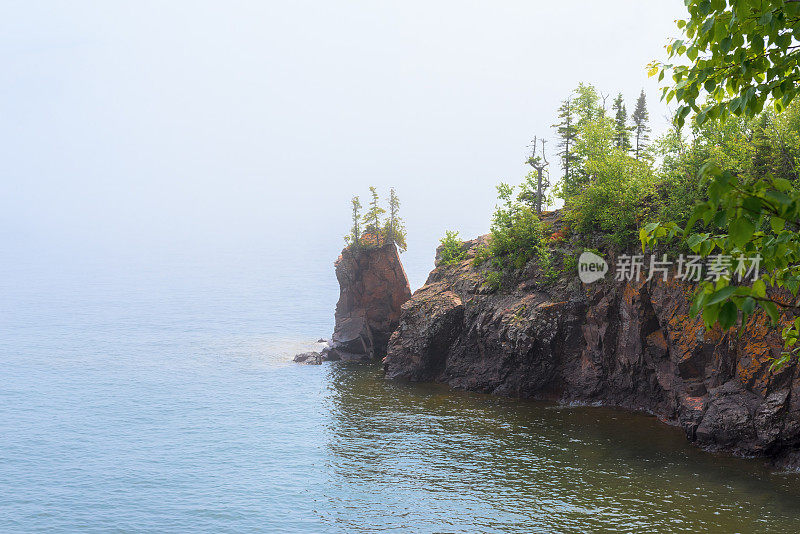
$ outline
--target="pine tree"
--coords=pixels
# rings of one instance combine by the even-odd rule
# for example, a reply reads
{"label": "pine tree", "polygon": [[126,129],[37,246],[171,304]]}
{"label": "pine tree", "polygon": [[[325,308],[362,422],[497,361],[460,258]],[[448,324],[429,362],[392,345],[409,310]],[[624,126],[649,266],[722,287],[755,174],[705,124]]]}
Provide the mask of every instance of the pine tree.
{"label": "pine tree", "polygon": [[650,129],[648,125],[649,117],[646,105],[646,96],[644,90],[642,90],[636,104],[636,107],[632,115],[633,129],[635,137],[635,157],[638,161],[648,143]]}
{"label": "pine tree", "polygon": [[353,224],[350,239],[351,244],[357,247],[360,245],[360,219],[361,221],[360,211],[362,207],[358,196],[354,196],[351,200],[353,213],[352,211]]}
{"label": "pine tree", "polygon": [[615,118],[615,146],[627,152],[630,150],[630,129],[627,124],[628,119],[626,106],[625,106],[622,93],[619,93],[613,103],[612,109],[616,111]]}
{"label": "pine tree", "polygon": [[769,127],[768,116],[765,112],[755,123],[752,133],[750,141],[754,149],[752,159],[753,174],[759,178],[763,178],[772,173],[774,163],[780,163],[779,158],[774,157],[771,143],[766,129]]}
{"label": "pine tree", "polygon": [[406,233],[403,221],[398,215],[399,211],[400,202],[395,192],[394,188],[391,187],[389,201],[389,216],[385,224],[384,233],[387,241],[396,245],[401,252],[405,252],[406,248]]}
{"label": "pine tree", "polygon": [[386,226],[386,238],[388,242],[397,244],[397,230],[402,226],[402,222],[398,215],[400,203],[399,199],[397,196],[394,188],[390,188],[389,205],[389,217]]}
{"label": "pine tree", "polygon": [[389,234],[389,222],[385,222],[385,235],[392,235],[392,240],[391,242],[397,246],[400,252],[405,252],[407,248],[406,239],[406,230],[402,219],[398,217],[395,221],[393,229],[391,234]]}
{"label": "pine tree", "polygon": [[563,184],[571,184],[573,181],[574,168],[577,158],[574,153],[573,149],[578,133],[573,102],[571,98],[567,98],[558,109],[558,116],[559,122],[551,126],[556,129],[556,133],[559,140],[557,146],[559,150],[558,154],[561,159],[562,168],[564,173],[563,180]]}
{"label": "pine tree", "polygon": [[372,198],[370,202],[370,208],[364,216],[363,219],[367,232],[375,236],[375,244],[380,247],[381,243],[381,217],[385,212],[386,210],[380,206],[379,197],[375,187],[371,185],[370,190]]}

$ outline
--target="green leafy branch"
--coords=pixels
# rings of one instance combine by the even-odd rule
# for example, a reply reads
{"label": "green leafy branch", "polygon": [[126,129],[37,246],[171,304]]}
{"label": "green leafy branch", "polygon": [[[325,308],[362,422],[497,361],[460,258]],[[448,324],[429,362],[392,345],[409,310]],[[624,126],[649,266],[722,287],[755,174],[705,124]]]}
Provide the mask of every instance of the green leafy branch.
{"label": "green leafy branch", "polygon": [[697,124],[731,115],[753,115],[761,112],[770,99],[779,112],[797,96],[800,71],[797,52],[800,47],[800,3],[788,0],[685,0],[690,18],[676,22],[683,35],[667,46],[668,60],[687,59],[690,65],[670,63],[653,62],[648,73],[652,76],[659,75],[659,81],[670,75],[673,82],[672,87],[664,87],[662,95],[668,102],[674,98],[681,103],[676,112],[676,121],[681,127],[690,113],[695,112]]}
{"label": "green leafy branch", "polygon": [[[640,240],[643,248],[680,236],[684,238],[687,246],[702,258],[716,254],[728,256],[751,257],[758,256],[760,267],[759,277],[750,285],[734,284],[731,276],[723,276],[715,281],[706,281],[700,284],[694,295],[691,312],[694,316],[701,312],[707,329],[718,323],[725,330],[735,325],[740,315],[742,328],[759,307],[767,314],[773,325],[778,325],[782,312],[795,313],[800,310],[798,295],[800,288],[800,234],[795,230],[800,224],[800,193],[789,180],[771,177],[749,182],[711,163],[702,166],[701,177],[709,182],[706,201],[699,203],[683,230],[675,222],[647,224],[640,231]],[[782,334],[786,350],[772,367],[782,366],[800,351],[797,342],[800,337],[800,316],[784,326]],[[706,232],[697,231],[698,225],[711,230]]]}

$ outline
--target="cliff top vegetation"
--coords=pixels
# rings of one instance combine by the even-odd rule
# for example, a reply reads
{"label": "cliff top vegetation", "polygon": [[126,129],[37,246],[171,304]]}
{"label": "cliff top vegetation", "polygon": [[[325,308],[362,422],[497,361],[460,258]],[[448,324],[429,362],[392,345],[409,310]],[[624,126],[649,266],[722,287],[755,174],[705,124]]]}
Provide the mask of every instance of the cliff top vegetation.
{"label": "cliff top vegetation", "polygon": [[399,215],[400,201],[394,189],[391,187],[386,209],[381,206],[380,199],[376,187],[370,186],[370,199],[366,213],[362,215],[361,211],[363,207],[359,197],[355,196],[351,199],[352,215],[352,221],[351,232],[344,237],[347,247],[363,248],[378,247],[391,243],[396,245],[401,253],[407,249],[405,223]]}

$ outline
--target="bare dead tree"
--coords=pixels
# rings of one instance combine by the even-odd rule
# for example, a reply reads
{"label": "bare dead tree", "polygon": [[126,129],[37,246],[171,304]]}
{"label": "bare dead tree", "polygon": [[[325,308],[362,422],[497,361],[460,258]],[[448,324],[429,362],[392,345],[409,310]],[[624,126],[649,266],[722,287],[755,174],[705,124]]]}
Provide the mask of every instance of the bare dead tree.
{"label": "bare dead tree", "polygon": [[527,163],[533,167],[537,172],[537,180],[536,209],[537,213],[541,215],[544,191],[550,186],[549,179],[543,180],[543,172],[549,163],[546,159],[545,147],[546,141],[545,139],[541,139],[542,149],[542,159],[540,159],[536,156],[537,144],[537,139],[535,136],[532,142],[532,152],[530,157],[528,158]]}

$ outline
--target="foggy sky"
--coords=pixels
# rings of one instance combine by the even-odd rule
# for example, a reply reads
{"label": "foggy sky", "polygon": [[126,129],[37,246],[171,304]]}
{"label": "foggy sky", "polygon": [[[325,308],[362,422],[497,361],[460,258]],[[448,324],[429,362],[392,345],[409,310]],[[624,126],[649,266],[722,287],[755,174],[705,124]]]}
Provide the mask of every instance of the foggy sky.
{"label": "foggy sky", "polygon": [[551,127],[559,103],[579,81],[590,82],[606,93],[624,92],[630,112],[641,88],[647,89],[654,132],[665,129],[667,108],[657,100],[657,84],[646,77],[645,64],[664,55],[664,47],[685,7],[680,0],[461,2],[400,1],[38,2],[5,0],[0,8],[0,237],[7,246],[68,247],[190,247],[208,250],[224,247],[279,247],[292,240],[336,254],[349,227],[349,198],[354,194],[367,195],[369,185],[397,187],[409,232],[409,263],[430,263],[437,240],[449,228],[469,238],[487,230],[498,181],[518,182],[525,176],[525,147],[535,134],[555,141]]}

